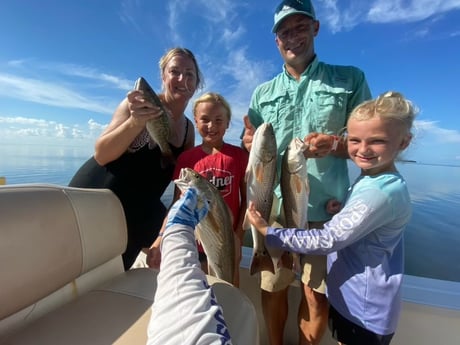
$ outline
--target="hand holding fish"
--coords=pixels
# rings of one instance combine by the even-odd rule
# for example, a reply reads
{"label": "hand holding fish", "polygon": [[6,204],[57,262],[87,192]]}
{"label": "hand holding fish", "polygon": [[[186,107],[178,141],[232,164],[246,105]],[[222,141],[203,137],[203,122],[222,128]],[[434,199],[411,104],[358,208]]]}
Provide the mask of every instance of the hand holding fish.
{"label": "hand holding fish", "polygon": [[[203,198],[198,196],[198,192],[194,187],[189,187],[172,206],[165,221],[166,225],[164,228],[165,233],[170,226],[181,224],[195,229],[196,225],[207,215],[209,206],[207,201],[203,202]],[[151,268],[160,269],[161,261],[161,244],[163,231],[163,227],[159,235],[149,249],[146,261],[147,265]]]}
{"label": "hand holding fish", "polygon": [[130,116],[134,122],[134,124],[144,128],[148,120],[157,119],[162,115],[162,109],[156,105],[152,103],[146,98],[145,98],[142,90],[132,90],[127,94],[128,106]]}
{"label": "hand holding fish", "polygon": [[207,201],[201,202],[196,189],[192,187],[190,187],[182,194],[181,198],[176,201],[171,208],[168,214],[165,228],[165,232],[171,226],[178,224],[185,225],[193,228],[194,229],[199,222],[205,217],[208,212],[209,206]]}
{"label": "hand holding fish", "polygon": [[201,204],[205,203],[209,210],[206,216],[202,215],[200,221],[196,223],[195,234],[202,245],[207,258],[209,274],[232,283],[234,282],[235,258],[236,251],[234,247],[235,243],[232,222],[232,216],[228,206],[225,202],[220,191],[215,186],[199,173],[190,168],[181,168],[179,178],[174,180],[175,185],[187,195],[190,189],[197,191],[196,202],[199,210]]}
{"label": "hand holding fish", "polygon": [[309,133],[304,139],[305,144],[307,148],[304,152],[304,156],[307,158],[320,158],[324,157],[329,154],[330,154],[333,149],[334,141],[335,136],[332,136],[328,134],[316,133]]}
{"label": "hand holding fish", "polygon": [[341,208],[342,205],[341,202],[336,199],[329,199],[326,205],[326,210],[328,213],[333,215],[339,212]]}
{"label": "hand holding fish", "polygon": [[249,204],[247,211],[247,217],[249,221],[254,227],[259,232],[263,235],[265,236],[267,232],[268,223],[267,225],[267,223],[260,213],[255,207],[254,203],[251,201]]}
{"label": "hand holding fish", "polygon": [[245,129],[244,134],[242,139],[242,143],[245,149],[249,152],[251,149],[254,134],[256,129],[255,128],[251,123],[248,115],[244,115],[243,117]]}

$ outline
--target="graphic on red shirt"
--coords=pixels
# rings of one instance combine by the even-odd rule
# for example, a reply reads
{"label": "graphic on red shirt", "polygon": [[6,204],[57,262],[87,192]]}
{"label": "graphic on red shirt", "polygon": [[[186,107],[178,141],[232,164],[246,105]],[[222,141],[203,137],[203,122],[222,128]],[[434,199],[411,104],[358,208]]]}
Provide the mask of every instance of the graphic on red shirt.
{"label": "graphic on red shirt", "polygon": [[203,176],[216,187],[224,198],[232,193],[232,184],[234,177],[230,171],[214,168],[209,168],[203,171],[198,172]]}

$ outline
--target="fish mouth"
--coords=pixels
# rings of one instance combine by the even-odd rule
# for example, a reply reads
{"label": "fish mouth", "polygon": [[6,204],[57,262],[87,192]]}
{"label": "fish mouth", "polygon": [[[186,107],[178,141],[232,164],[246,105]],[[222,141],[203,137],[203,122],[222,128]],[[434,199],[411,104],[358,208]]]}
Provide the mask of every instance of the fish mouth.
{"label": "fish mouth", "polygon": [[179,173],[179,177],[172,182],[176,185],[183,194],[188,188],[192,187],[196,189],[198,202],[197,203],[197,208],[202,208],[205,204],[209,210],[211,202],[207,197],[205,192],[196,186],[195,187],[193,182],[197,175],[201,176],[196,172],[189,168],[182,168]]}
{"label": "fish mouth", "polygon": [[187,170],[184,168],[182,168],[179,173],[179,177],[173,181],[176,186],[183,192],[190,186],[190,181],[188,177]]}
{"label": "fish mouth", "polygon": [[307,146],[303,140],[297,137],[295,139],[295,147],[303,152],[304,151],[307,149]]}

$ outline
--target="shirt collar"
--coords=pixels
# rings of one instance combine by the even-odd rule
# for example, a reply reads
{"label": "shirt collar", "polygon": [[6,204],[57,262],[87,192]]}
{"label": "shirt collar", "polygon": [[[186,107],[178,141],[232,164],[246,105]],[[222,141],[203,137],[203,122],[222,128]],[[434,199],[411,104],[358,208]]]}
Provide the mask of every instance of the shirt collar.
{"label": "shirt collar", "polygon": [[[319,61],[317,57],[317,55],[315,55],[312,61],[302,73],[301,75],[301,79],[303,79],[303,77],[306,77],[311,76],[316,69],[319,63]],[[295,79],[287,72],[286,67],[284,63],[283,65],[283,69],[285,76],[291,79]]]}

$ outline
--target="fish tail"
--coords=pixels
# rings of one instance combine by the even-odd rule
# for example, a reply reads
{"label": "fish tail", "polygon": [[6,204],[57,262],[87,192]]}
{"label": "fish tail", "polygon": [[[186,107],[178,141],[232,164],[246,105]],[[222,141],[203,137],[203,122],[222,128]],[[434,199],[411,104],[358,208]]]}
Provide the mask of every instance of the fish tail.
{"label": "fish tail", "polygon": [[278,265],[279,267],[283,267],[290,270],[295,270],[295,266],[294,257],[292,253],[285,251],[281,256],[279,260]]}

